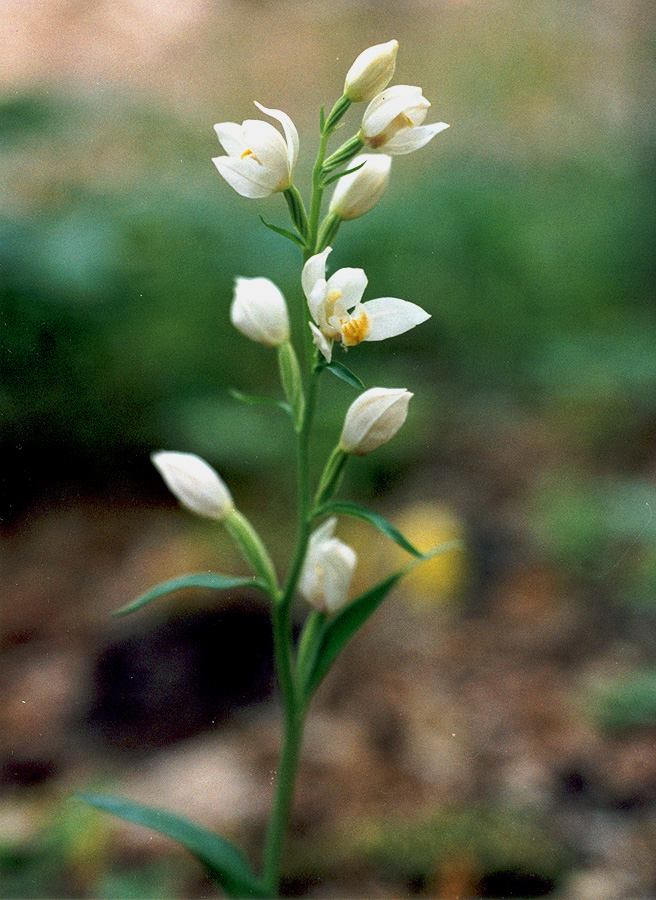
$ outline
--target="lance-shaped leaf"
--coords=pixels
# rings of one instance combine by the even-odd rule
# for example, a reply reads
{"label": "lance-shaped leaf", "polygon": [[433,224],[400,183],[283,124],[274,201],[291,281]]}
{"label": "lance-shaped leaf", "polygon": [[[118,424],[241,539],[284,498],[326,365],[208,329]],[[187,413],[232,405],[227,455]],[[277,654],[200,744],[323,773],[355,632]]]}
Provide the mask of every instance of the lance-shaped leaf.
{"label": "lance-shaped leaf", "polygon": [[314,662],[306,677],[304,688],[304,697],[307,701],[317,688],[346,644],[374,612],[405,573],[407,569],[402,569],[359,596],[332,619],[328,620],[323,628]]}
{"label": "lance-shaped leaf", "polygon": [[365,390],[365,386],[358,376],[353,373],[347,366],[336,360],[332,360],[331,362],[319,365],[324,368],[353,387],[361,390]]}
{"label": "lance-shaped leaf", "polygon": [[307,703],[333,664],[339,654],[348,642],[366,622],[402,577],[424,562],[442,553],[458,549],[461,545],[459,541],[448,541],[419,556],[407,566],[392,574],[369,590],[360,595],[331,619],[324,616],[313,621],[308,629],[308,635],[300,642],[303,653],[299,655],[299,677],[303,699]]}
{"label": "lance-shaped leaf", "polygon": [[349,502],[334,501],[325,504],[314,512],[317,517],[330,514],[340,514],[358,518],[368,522],[396,543],[403,549],[415,557],[423,559],[427,556],[419,550],[405,538],[395,526],[382,516],[358,504]]}
{"label": "lance-shaped leaf", "polygon": [[284,237],[301,247],[303,249],[305,249],[305,242],[297,235],[287,229],[268,222],[260,215],[259,217],[263,224],[272,231],[279,235]]}
{"label": "lance-shaped leaf", "polygon": [[238,587],[255,587],[266,591],[264,584],[258,579],[246,577],[234,577],[211,573],[195,573],[172,579],[153,588],[113,613],[114,616],[122,616],[136,611],[154,600],[171,593],[190,588],[198,588],[216,590],[223,590]]}
{"label": "lance-shaped leaf", "polygon": [[291,406],[288,402],[269,397],[256,395],[252,395],[244,393],[235,389],[229,389],[230,395],[238,401],[248,405],[264,405],[278,408],[284,411],[293,418],[293,411]]}
{"label": "lance-shaped leaf", "polygon": [[146,806],[125,799],[96,795],[83,794],[77,795],[80,800],[132,823],[150,828],[184,846],[203,864],[229,897],[264,897],[268,894],[261,882],[252,871],[245,857],[232,843],[192,823],[169,812]]}

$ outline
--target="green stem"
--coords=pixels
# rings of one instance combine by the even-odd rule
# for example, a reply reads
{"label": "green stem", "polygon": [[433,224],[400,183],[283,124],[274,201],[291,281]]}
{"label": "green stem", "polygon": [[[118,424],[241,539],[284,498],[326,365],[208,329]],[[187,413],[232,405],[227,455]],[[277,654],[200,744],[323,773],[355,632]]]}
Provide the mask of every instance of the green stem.
{"label": "green stem", "polygon": [[273,606],[273,630],[275,659],[283,706],[283,739],[274,801],[266,838],[264,857],[264,877],[267,888],[273,896],[278,893],[282,853],[290,816],[303,733],[304,715],[302,698],[298,696],[298,687],[295,682],[291,630],[291,605],[306,554],[311,528],[309,455],[309,442],[317,395],[318,375],[313,369],[310,376],[302,422],[297,442],[298,462],[298,528],[297,543],[292,563],[280,601]]}
{"label": "green stem", "polygon": [[328,141],[340,120],[352,103],[343,95],[338,101],[322,126],[320,143],[316,161],[314,166],[312,180],[312,195],[309,219],[309,237],[306,251],[304,257],[305,261],[318,252],[317,243],[322,200],[325,186],[323,182],[324,172],[324,163],[326,155]]}
{"label": "green stem", "polygon": [[303,735],[304,717],[299,708],[294,715],[286,718],[284,724],[284,730],[279,767],[277,775],[276,793],[271,815],[264,853],[264,882],[270,895],[277,896],[279,891],[281,862],[291,806],[292,802]]}
{"label": "green stem", "polygon": [[[306,554],[312,526],[312,512],[310,486],[310,440],[317,399],[319,373],[316,364],[317,354],[307,324],[307,308],[304,322],[306,329],[304,340],[308,375],[305,402],[297,435],[298,527],[296,547],[284,589],[272,610],[275,661],[283,706],[283,738],[274,799],[264,848],[264,880],[268,891],[273,895],[278,894],[282,855],[290,817],[303,734],[305,706],[296,683],[291,622],[291,606]],[[307,229],[304,262],[317,252],[321,207],[323,194],[322,169],[329,138],[339,120],[350,104],[341,99],[336,105],[327,122],[323,125],[317,159],[313,171],[312,194],[309,218],[305,222],[301,202],[294,193],[286,196],[292,215],[299,219],[301,233]]]}

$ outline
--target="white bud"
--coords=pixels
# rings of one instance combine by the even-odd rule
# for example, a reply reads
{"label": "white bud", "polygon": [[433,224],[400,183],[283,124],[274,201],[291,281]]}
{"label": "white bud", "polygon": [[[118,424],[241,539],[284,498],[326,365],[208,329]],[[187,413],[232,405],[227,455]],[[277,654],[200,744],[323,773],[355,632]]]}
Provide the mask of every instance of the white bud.
{"label": "white bud", "polygon": [[218,520],[224,519],[234,508],[232,497],[226,486],[214,469],[197,455],[188,453],[160,451],[151,455],[151,460],[162,476],[167,486],[182,505],[196,514]]}
{"label": "white bud", "polygon": [[249,338],[270,347],[279,346],[287,341],[290,335],[290,328],[287,307],[283,295],[273,282],[263,277],[249,278],[237,277],[230,314],[232,324]]}
{"label": "white bud", "polygon": [[344,95],[353,102],[368,101],[385,88],[393,76],[395,69],[398,43],[395,39],[386,43],[370,47],[361,53],[350,68],[345,80]]}
{"label": "white bud", "polygon": [[351,547],[334,537],[336,520],[333,516],[314,531],[310,538],[305,560],[299,581],[299,590],[306,600],[322,612],[335,613],[348,602],[351,581],[357,561],[357,555]]}
{"label": "white bud", "polygon": [[389,183],[391,160],[390,156],[383,154],[361,154],[351,161],[351,168],[364,163],[358,170],[342,177],[337,182],[335,190],[329,206],[329,213],[336,215],[345,220],[354,219],[365,214],[378,202]]}
{"label": "white bud", "polygon": [[343,451],[356,455],[364,455],[380,447],[392,438],[404,423],[407,415],[409,401],[413,394],[404,389],[373,388],[364,392],[352,403],[347,412],[339,444]]}

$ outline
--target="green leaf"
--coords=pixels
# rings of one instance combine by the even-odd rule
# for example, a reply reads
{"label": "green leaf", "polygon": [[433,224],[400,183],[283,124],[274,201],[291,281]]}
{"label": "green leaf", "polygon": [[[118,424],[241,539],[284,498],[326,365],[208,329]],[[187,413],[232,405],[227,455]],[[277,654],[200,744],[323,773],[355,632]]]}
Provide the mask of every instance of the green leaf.
{"label": "green leaf", "polygon": [[272,224],[268,222],[260,215],[259,218],[266,227],[278,234],[290,240],[295,243],[303,249],[306,249],[305,241],[297,235],[287,229]]}
{"label": "green leaf", "polygon": [[276,407],[283,410],[293,418],[293,411],[291,405],[285,401],[263,396],[249,395],[241,392],[235,389],[229,389],[230,395],[235,399],[249,405],[267,405]]}
{"label": "green leaf", "polygon": [[296,668],[298,683],[302,685],[309,681],[312,671],[316,664],[322,637],[329,619],[326,613],[314,610],[310,613],[305,622],[298,644]]}
{"label": "green leaf", "polygon": [[401,569],[368,591],[360,595],[324,626],[314,664],[306,679],[304,689],[305,698],[307,701],[317,688],[346,644],[375,611],[387,595],[406,572],[406,569]]}
{"label": "green leaf", "polygon": [[203,864],[229,897],[265,897],[267,893],[261,881],[255,876],[243,854],[230,842],[172,813],[118,798],[96,795],[83,794],[77,796],[80,800],[106,812],[113,814],[127,821],[150,828],[172,839],[185,847]]}
{"label": "green leaf", "polygon": [[209,572],[207,573],[196,573],[175,578],[159,585],[145,593],[113,613],[114,616],[123,616],[138,610],[152,601],[170,593],[189,588],[199,588],[217,590],[224,590],[229,588],[246,586],[259,588],[266,591],[265,587],[261,581],[251,578],[226,576]]}
{"label": "green leaf", "polygon": [[333,359],[330,363],[325,364],[324,368],[330,371],[335,375],[357,389],[363,390],[365,386],[361,380],[343,364]]}
{"label": "green leaf", "polygon": [[373,525],[384,534],[413,556],[421,559],[428,558],[428,555],[421,552],[412,544],[387,520],[382,516],[356,503],[336,501],[325,504],[314,511],[317,517],[333,513],[346,515],[358,518],[368,522]]}

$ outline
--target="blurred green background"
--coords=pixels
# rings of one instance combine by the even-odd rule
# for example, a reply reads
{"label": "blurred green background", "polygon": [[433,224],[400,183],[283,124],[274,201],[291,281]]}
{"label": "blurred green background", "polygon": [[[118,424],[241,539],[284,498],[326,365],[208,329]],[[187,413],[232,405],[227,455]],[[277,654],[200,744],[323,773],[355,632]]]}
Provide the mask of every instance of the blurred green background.
{"label": "blurred green background", "polygon": [[[287,111],[300,129],[301,153],[297,182],[304,193],[317,141],[318,109],[338,98],[350,62],[366,46],[396,37],[400,46],[395,82],[421,85],[433,105],[428,119],[452,125],[419,153],[393,160],[391,188],[370,215],[342,227],[330,265],[364,267],[370,280],[366,297],[400,296],[429,310],[429,323],[391,342],[357,347],[344,360],[368,385],[404,386],[415,393],[407,425],[383,451],[363,460],[347,481],[349,493],[400,516],[418,500],[433,504],[432,525],[421,519],[417,538],[444,520],[469,537],[468,576],[448,600],[460,617],[482,612],[529,568],[556,580],[558,603],[565,596],[600,663],[588,671],[581,715],[610,736],[656,726],[653,650],[656,645],[656,333],[654,318],[656,210],[655,20],[650,2],[575,1],[370,3],[273,1],[37,3],[6,3],[2,14],[7,49],[0,71],[0,142],[3,209],[0,221],[0,512],[6,537],[3,557],[11,564],[30,521],[82,496],[98,506],[173,507],[150,469],[148,454],[160,447],[198,452],[218,467],[281,555],[289,536],[284,510],[293,498],[292,438],[275,412],[237,404],[227,389],[272,395],[276,358],[232,330],[227,317],[235,275],[263,275],[276,281],[291,304],[301,302],[298,250],[264,228],[257,215],[286,226],[283,200],[246,201],[227,188],[210,161],[221,152],[212,130],[214,122],[254,117],[252,100]],[[48,895],[53,871],[9,840],[7,896]],[[80,896],[153,896],[183,888],[143,869],[138,884],[87,879]],[[329,450],[353,393],[339,381],[325,387],[317,445]],[[442,844],[426,864],[421,851],[404,876],[421,894]],[[645,777],[642,792],[653,838],[656,777]],[[21,644],[14,625],[2,632],[8,667]],[[14,606],[16,581],[6,569],[4,607]],[[453,576],[443,570],[420,590],[442,598],[439,580]],[[67,847],[60,822],[46,840]],[[32,860],[26,870],[9,862],[23,851]],[[397,845],[381,838],[394,871]],[[358,109],[346,121],[349,134],[358,128]],[[417,847],[438,827],[430,818]]]}

